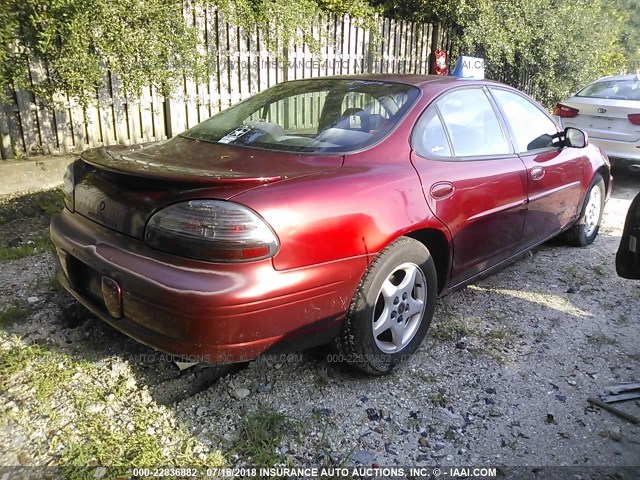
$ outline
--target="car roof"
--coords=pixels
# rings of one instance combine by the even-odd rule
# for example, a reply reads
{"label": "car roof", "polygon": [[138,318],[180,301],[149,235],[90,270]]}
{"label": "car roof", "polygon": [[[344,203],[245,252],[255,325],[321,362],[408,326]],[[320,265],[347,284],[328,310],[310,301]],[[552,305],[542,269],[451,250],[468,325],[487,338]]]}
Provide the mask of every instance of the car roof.
{"label": "car roof", "polygon": [[452,76],[434,75],[402,74],[357,74],[353,75],[342,75],[315,77],[300,80],[324,80],[328,79],[345,80],[382,81],[407,84],[419,87],[432,83],[447,84],[474,82],[503,85],[502,83],[489,80],[482,80],[467,78],[461,78]]}

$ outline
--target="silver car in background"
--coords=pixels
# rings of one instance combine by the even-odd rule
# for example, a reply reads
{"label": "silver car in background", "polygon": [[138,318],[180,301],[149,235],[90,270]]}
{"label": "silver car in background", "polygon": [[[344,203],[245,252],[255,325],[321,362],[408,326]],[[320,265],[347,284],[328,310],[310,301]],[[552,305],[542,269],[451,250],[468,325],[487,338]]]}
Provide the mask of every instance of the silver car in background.
{"label": "silver car in background", "polygon": [[604,77],[586,86],[572,97],[556,105],[554,112],[563,128],[576,127],[588,133],[590,141],[599,146],[610,158],[613,166],[624,167],[639,171],[638,162],[640,158],[640,74]]}

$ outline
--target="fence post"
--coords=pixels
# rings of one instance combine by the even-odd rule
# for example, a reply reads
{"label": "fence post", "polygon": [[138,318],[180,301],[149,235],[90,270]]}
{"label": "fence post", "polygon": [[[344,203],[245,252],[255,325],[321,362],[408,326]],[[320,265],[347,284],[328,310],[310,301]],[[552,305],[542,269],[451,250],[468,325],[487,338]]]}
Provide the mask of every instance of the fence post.
{"label": "fence post", "polygon": [[440,35],[441,27],[440,23],[437,22],[433,24],[432,35],[430,44],[429,53],[429,68],[428,73],[431,74],[435,73],[435,58],[434,51],[439,48]]}
{"label": "fence post", "polygon": [[171,138],[179,134],[184,130],[185,120],[185,107],[184,102],[180,102],[172,95],[170,96],[165,96],[164,102],[164,107],[165,125],[167,138]]}
{"label": "fence post", "polygon": [[13,151],[11,143],[11,138],[9,132],[7,121],[7,117],[4,105],[0,104],[0,159],[5,160],[13,158]]}

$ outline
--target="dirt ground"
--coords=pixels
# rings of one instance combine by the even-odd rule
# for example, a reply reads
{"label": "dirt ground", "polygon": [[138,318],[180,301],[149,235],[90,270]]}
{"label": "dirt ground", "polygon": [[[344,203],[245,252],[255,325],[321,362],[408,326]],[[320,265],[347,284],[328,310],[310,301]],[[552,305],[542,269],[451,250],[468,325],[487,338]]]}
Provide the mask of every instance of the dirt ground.
{"label": "dirt ground", "polygon": [[[82,309],[53,282],[53,265],[47,253],[0,262],[0,476],[11,467],[61,467],[60,475],[111,479],[140,466],[312,466],[449,466],[498,467],[498,478],[526,478],[640,478],[640,427],[589,404],[587,398],[601,393],[605,387],[640,380],[640,283],[616,277],[614,261],[628,205],[640,188],[640,178],[619,174],[596,242],[580,250],[553,241],[492,276],[440,300],[429,336],[412,360],[384,378],[373,378],[354,373],[320,350],[259,359],[214,381],[215,371],[199,368],[180,371],[171,360],[127,338]],[[15,229],[20,222],[7,218],[0,225],[0,238],[21,236]],[[640,418],[640,400],[617,403],[619,408]],[[26,226],[42,229],[41,221],[23,222]],[[21,232],[26,239],[34,232]]]}

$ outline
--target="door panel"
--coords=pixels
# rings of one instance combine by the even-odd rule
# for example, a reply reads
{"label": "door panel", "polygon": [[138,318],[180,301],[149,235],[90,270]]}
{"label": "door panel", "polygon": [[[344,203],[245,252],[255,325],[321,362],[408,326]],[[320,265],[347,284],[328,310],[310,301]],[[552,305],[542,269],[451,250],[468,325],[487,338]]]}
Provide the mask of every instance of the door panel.
{"label": "door panel", "polygon": [[453,241],[453,260],[451,285],[455,285],[511,256],[520,249],[520,241],[526,213],[526,174],[524,166],[519,157],[488,160],[447,161],[420,158],[416,153],[412,153],[412,162],[420,176],[427,202],[433,212],[450,230]]}
{"label": "door panel", "polygon": [[574,148],[562,148],[559,142],[559,128],[541,107],[528,98],[516,92],[493,86],[490,90],[500,109],[511,133],[515,147],[526,167],[528,192],[528,209],[522,240],[525,246],[531,245],[552,236],[575,219],[582,191],[582,174],[584,162],[579,150]]}
{"label": "door panel", "polygon": [[515,254],[520,250],[521,237],[526,215],[527,183],[525,166],[513,150],[486,90],[479,87],[463,87],[441,97],[422,115],[412,134],[412,162],[419,175],[427,202],[432,211],[450,230],[453,244],[453,258],[450,285],[455,285]]}
{"label": "door panel", "polygon": [[527,170],[528,192],[528,210],[524,228],[522,241],[526,245],[531,245],[547,238],[558,232],[576,218],[582,191],[582,180],[583,160],[578,149],[566,148],[560,151],[554,150],[541,153],[521,156]]}

